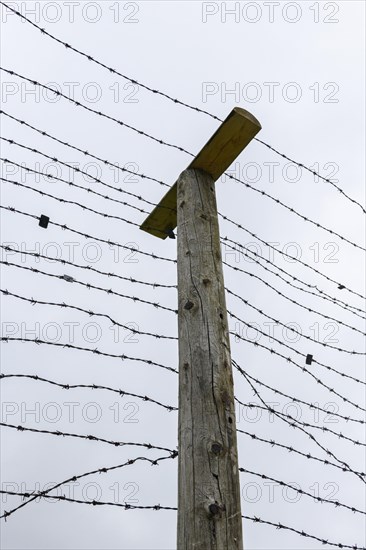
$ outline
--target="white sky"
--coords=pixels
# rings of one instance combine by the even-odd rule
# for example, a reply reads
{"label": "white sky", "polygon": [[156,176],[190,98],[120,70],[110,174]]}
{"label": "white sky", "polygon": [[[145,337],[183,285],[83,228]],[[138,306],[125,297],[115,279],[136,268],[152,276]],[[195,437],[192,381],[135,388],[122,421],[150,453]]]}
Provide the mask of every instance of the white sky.
{"label": "white sky", "polygon": [[[9,2],[30,17],[58,37],[129,76],[224,118],[236,104],[252,112],[262,124],[261,138],[293,158],[339,180],[338,185],[359,202],[364,202],[364,2],[357,2],[229,2],[78,2]],[[64,48],[2,9],[1,65],[46,84],[55,82],[66,95],[74,82],[75,99],[164,140],[197,152],[217,128],[216,121],[138,88]],[[28,379],[8,379],[1,381],[2,422],[42,429],[95,435],[108,439],[144,442],[175,449],[177,443],[177,414],[134,398],[83,389],[68,391]],[[119,508],[46,501],[29,504],[0,525],[2,549],[95,549],[166,550],[175,548],[176,514],[170,511],[125,511]],[[51,102],[17,78],[1,73],[2,109],[53,135],[121,166],[132,163],[138,171],[172,184],[191,159],[62,100]],[[305,222],[233,180],[217,181],[219,210],[282,250],[301,253],[302,259],[329,276],[364,294],[364,253]],[[147,396],[177,406],[177,375],[155,367],[53,347],[11,343],[2,348],[2,372],[38,375],[62,383],[100,384]],[[118,449],[101,443],[2,429],[1,483],[16,490],[34,490],[93,469],[117,464],[141,455],[157,458],[165,453],[129,447]],[[335,189],[305,172],[293,183],[294,169],[259,143],[251,143],[233,167],[253,185],[272,194],[300,212],[364,246],[364,227],[361,210],[340,196]],[[3,300],[1,333],[24,337],[54,339],[56,322],[60,341],[72,343],[67,322],[75,324],[74,345],[150,359],[177,368],[177,342],[138,336],[126,342],[127,332],[121,330],[116,342],[109,321],[54,307],[33,306],[9,296]],[[2,211],[2,242],[48,255],[55,255],[110,272],[151,282],[176,284],[175,264],[122,252],[118,259],[108,245],[86,246],[88,241],[54,227],[40,229],[36,220]],[[336,542],[362,545],[365,525],[362,516],[303,496],[297,503],[293,492],[286,497],[277,485],[272,499],[263,479],[241,473],[242,513],[281,523]],[[65,282],[4,265],[1,287],[29,298],[66,303],[107,314],[122,323],[135,323],[141,331],[177,335],[175,314]],[[306,491],[365,509],[365,492],[357,477],[238,435],[240,466],[297,485]],[[1,181],[2,203],[97,236],[175,259],[177,241],[156,239],[123,222],[103,218]],[[85,479],[74,489],[74,498],[95,499],[110,501],[176,506],[177,460],[152,468],[146,462]],[[231,338],[232,356],[249,374],[284,392],[357,419],[363,414],[329,393],[298,369],[258,348]],[[337,339],[340,348],[363,350],[362,336],[291,304],[254,279],[225,267],[225,285],[283,323],[297,322],[306,335]],[[155,289],[24,256],[2,254],[5,260],[77,279],[176,308],[175,289]],[[146,215],[57,182],[51,182],[2,166],[3,176],[99,210],[141,223]],[[325,454],[300,433],[263,412],[255,422],[255,411],[237,410],[237,427],[324,458]],[[261,268],[223,249],[224,260],[260,276],[289,296],[311,308],[362,329],[362,321],[338,307],[295,290]],[[321,544],[292,533],[244,521],[245,549],[319,549]],[[1,134],[95,173],[83,156],[1,116]],[[360,440],[365,436],[362,425],[311,412],[306,406],[289,407],[289,401],[259,386],[262,397],[277,409]],[[363,376],[364,361],[302,339],[291,346],[359,379]],[[99,165],[101,179],[158,203],[166,189],[153,182],[115,173]],[[315,429],[310,432],[355,470],[364,469],[364,449]],[[359,308],[361,301],[276,253],[274,259],[280,267]],[[313,364],[310,369],[338,392],[364,407],[364,387]],[[35,169],[57,172],[44,158],[1,141],[1,156]],[[227,307],[247,322],[255,322],[268,334],[267,320],[230,295]],[[59,168],[59,175],[145,209],[147,205]],[[222,235],[247,245],[254,239],[231,225],[220,222]],[[236,395],[240,400],[258,402],[243,378],[234,373]],[[3,511],[16,506],[21,499],[7,496],[2,499]],[[229,319],[231,328],[252,339],[253,333]],[[95,336],[89,322],[98,322],[99,343],[89,342]],[[97,422],[88,421],[86,414],[95,412],[94,402],[101,417]],[[268,163],[276,162],[274,181],[270,181]],[[40,407],[39,419],[24,411]],[[70,417],[70,401],[76,405],[74,422]],[[276,326],[274,335],[283,341],[282,328]],[[260,252],[269,259],[269,249],[261,244]],[[287,355],[286,348],[273,344],[278,351]],[[49,421],[56,410],[61,420]],[[68,21],[72,5],[75,20]],[[263,335],[259,343],[271,345]],[[291,101],[296,90],[300,100]],[[96,89],[100,98],[92,102]]]}

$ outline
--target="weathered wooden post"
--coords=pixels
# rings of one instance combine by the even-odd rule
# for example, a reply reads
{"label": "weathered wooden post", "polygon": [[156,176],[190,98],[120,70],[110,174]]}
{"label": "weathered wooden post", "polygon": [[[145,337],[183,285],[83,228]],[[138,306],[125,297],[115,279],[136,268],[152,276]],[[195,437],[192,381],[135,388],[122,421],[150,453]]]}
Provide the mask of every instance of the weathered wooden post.
{"label": "weathered wooden post", "polygon": [[261,129],[259,122],[248,112],[240,108],[235,108],[141,226],[143,230],[161,238],[173,236],[172,232],[177,225],[178,249],[178,304],[179,354],[179,426],[178,521],[177,550],[242,550],[243,546],[234,395],[228,327],[220,246],[219,230],[214,183]]}

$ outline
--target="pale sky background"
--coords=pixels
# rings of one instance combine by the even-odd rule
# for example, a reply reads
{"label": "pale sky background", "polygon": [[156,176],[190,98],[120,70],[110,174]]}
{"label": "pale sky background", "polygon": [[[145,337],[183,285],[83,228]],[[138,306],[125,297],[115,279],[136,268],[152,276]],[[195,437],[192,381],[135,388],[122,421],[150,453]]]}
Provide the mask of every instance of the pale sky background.
{"label": "pale sky background", "polygon": [[[51,33],[132,78],[224,118],[236,104],[252,112],[264,127],[258,137],[294,159],[339,180],[337,184],[359,202],[364,202],[364,3],[360,1],[325,2],[77,2],[9,2]],[[218,126],[216,121],[132,85],[61,46],[1,8],[1,66],[46,84],[55,82],[66,95],[73,81],[76,99],[166,141],[183,146],[196,154]],[[177,446],[177,414],[135,398],[84,389],[68,391],[28,379],[1,380],[2,422],[128,441],[146,442],[173,449]],[[43,501],[31,503],[1,523],[1,542],[3,550],[80,549],[166,550],[175,548],[176,512],[127,510],[116,507],[95,507],[72,503]],[[103,158],[172,184],[191,158],[61,100],[52,102],[16,77],[1,73],[2,109],[53,135]],[[364,253],[298,218],[233,180],[216,182],[218,209],[279,249],[300,254],[303,261],[364,295]],[[2,373],[35,374],[62,383],[103,385],[154,398],[168,405],[177,405],[177,375],[155,367],[51,346],[11,343],[2,348]],[[16,431],[2,428],[1,482],[4,490],[31,491],[93,469],[112,466],[141,455],[157,458],[166,453],[132,447],[116,448],[102,443]],[[2,301],[2,334],[28,338],[34,337],[71,343],[67,322],[76,322],[74,345],[149,359],[177,368],[177,342],[142,336],[130,338],[122,329],[116,342],[108,320],[54,307],[34,305],[6,296]],[[305,215],[364,246],[363,213],[329,185],[304,172],[295,183],[294,168],[259,143],[252,142],[233,167],[255,187],[265,190]],[[45,231],[33,219],[2,211],[2,241],[24,250],[31,250],[145,281],[175,285],[175,264],[121,251],[118,259],[108,245],[87,246],[85,239],[51,226]],[[310,499],[275,487],[273,499],[265,480],[241,472],[242,513],[290,526],[337,543],[364,545],[364,516]],[[1,288],[29,298],[68,303],[109,315],[121,323],[135,323],[141,331],[177,336],[175,314],[9,266],[3,266]],[[365,488],[355,476],[238,434],[239,466],[301,487],[305,491],[365,510]],[[106,219],[1,181],[2,203],[90,234],[175,259],[176,240],[162,241],[120,221]],[[74,498],[176,506],[177,459],[152,468],[147,462],[83,479],[74,490]],[[231,338],[232,357],[251,375],[285,393],[353,418],[364,419],[361,412],[320,387],[311,377],[267,352]],[[364,350],[363,336],[294,305],[247,275],[225,268],[225,285],[282,323],[298,322],[302,332],[351,350]],[[176,290],[147,287],[26,256],[2,254],[4,260],[62,275],[176,308]],[[57,181],[49,182],[3,164],[2,176],[141,224],[146,215]],[[237,427],[323,458],[327,456],[304,435],[264,412],[237,408]],[[260,276],[287,295],[313,309],[362,329],[362,320],[336,306],[292,288],[243,257],[222,248],[225,261]],[[244,546],[250,550],[327,548],[319,543],[290,532],[244,520]],[[310,410],[259,386],[260,394],[278,410],[362,441],[364,426]],[[94,173],[83,156],[2,116],[0,134]],[[287,344],[361,380],[364,375],[364,359],[341,353],[302,338],[299,342]],[[117,173],[99,164],[100,178],[157,203],[167,190],[154,182]],[[308,431],[355,470],[364,469],[365,449],[314,428]],[[362,301],[277,253],[273,257],[278,266],[359,308]],[[338,392],[365,407],[365,387],[313,364],[309,369]],[[56,166],[40,156],[1,142],[1,156],[35,169],[56,173]],[[58,166],[59,176],[150,211],[149,206]],[[268,334],[267,320],[232,296],[227,296],[228,309],[249,323],[257,323]],[[259,403],[243,377],[234,372],[236,395],[241,401]],[[234,226],[220,221],[221,234],[246,245],[255,240]],[[262,336],[259,341],[303,364],[303,358]],[[2,510],[9,510],[22,501],[17,496],[2,496]],[[252,339],[255,334],[229,318],[231,328]],[[268,163],[276,162],[274,182],[269,176]],[[269,249],[260,243],[259,253],[269,259]],[[277,326],[274,335],[283,341],[282,328]],[[70,402],[74,403],[75,419],[69,418]],[[25,412],[39,407],[39,418]],[[271,101],[268,83],[276,83]],[[95,423],[89,419],[97,410],[100,417]],[[70,4],[74,10],[73,22],[69,22]]]}

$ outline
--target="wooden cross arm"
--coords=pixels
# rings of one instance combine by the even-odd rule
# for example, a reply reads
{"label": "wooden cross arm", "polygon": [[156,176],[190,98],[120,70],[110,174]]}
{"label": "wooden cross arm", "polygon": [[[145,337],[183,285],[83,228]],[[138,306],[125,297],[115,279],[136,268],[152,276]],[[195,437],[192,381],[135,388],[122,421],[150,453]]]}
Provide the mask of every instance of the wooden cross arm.
{"label": "wooden cross arm", "polygon": [[[219,178],[261,129],[261,125],[255,117],[247,111],[239,107],[235,107],[188,167],[202,170],[211,175],[215,181]],[[140,226],[141,229],[157,237],[164,239],[172,234],[177,225],[177,184],[175,183],[165,195],[160,202]]]}

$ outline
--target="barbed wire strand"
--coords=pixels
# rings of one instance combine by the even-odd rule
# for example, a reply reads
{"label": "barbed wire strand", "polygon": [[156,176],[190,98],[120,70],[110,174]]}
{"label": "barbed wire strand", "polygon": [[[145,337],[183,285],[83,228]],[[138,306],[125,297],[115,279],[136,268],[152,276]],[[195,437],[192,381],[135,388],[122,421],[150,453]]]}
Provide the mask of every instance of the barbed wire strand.
{"label": "barbed wire strand", "polygon": [[289,488],[300,495],[304,495],[309,497],[318,502],[324,503],[331,504],[338,508],[341,507],[351,511],[354,513],[358,513],[366,516],[366,512],[357,508],[348,505],[341,502],[337,500],[332,500],[320,497],[312,494],[295,486],[296,485],[289,484],[281,480],[276,479],[263,474],[258,473],[239,466],[239,472],[248,474],[259,477],[263,479],[271,481],[283,487]]}
{"label": "barbed wire strand", "polygon": [[47,341],[37,338],[32,339],[28,338],[19,337],[1,336],[0,340],[6,343],[13,342],[21,342],[32,343],[38,345],[46,345],[87,352],[95,354],[102,357],[106,357],[119,359],[123,361],[127,360],[132,361],[139,362],[153,366],[159,367],[174,373],[178,373],[178,371],[172,367],[167,366],[148,359],[145,359],[128,356],[124,354],[112,354],[107,352],[103,352],[97,349],[86,348],[81,346],[77,346],[73,344]]}
{"label": "barbed wire strand", "polygon": [[179,339],[174,336],[164,335],[150,332],[142,331],[137,328],[131,327],[115,320],[107,314],[85,309],[74,305],[63,302],[55,302],[43,301],[33,298],[28,298],[24,296],[13,293],[7,290],[5,291],[0,288],[0,291],[3,295],[12,297],[24,301],[33,305],[44,305],[53,307],[57,307],[74,310],[85,314],[91,317],[101,317],[109,320],[114,325],[122,328],[133,334],[152,337],[156,339],[164,339],[177,341]]}
{"label": "barbed wire strand", "polygon": [[[237,432],[248,436],[253,440],[268,444],[272,447],[276,447],[287,450],[289,453],[293,453],[298,455],[309,460],[313,460],[327,466],[333,467],[338,469],[345,473],[351,473],[348,469],[327,459],[323,459],[314,455],[309,452],[306,453],[298,450],[291,446],[276,442],[274,439],[266,439],[259,436],[253,433],[237,428]],[[357,474],[365,477],[366,473],[354,471]]]}
{"label": "barbed wire strand", "polygon": [[106,439],[91,435],[86,435],[57,431],[39,429],[26,427],[21,425],[16,425],[0,422],[0,426],[7,427],[7,428],[16,429],[17,431],[39,433],[58,436],[76,438],[93,441],[104,443],[117,447],[131,446],[138,447],[142,447],[155,450],[165,451],[171,454],[175,453],[176,451],[171,449],[159,446],[153,445],[150,443],[128,442],[116,441]]}
{"label": "barbed wire strand", "polygon": [[[23,270],[30,271],[36,274],[65,281],[71,284],[77,284],[90,289],[101,291],[110,295],[117,296],[121,298],[126,299],[152,306],[159,309],[177,314],[177,310],[161,305],[158,303],[153,302],[134,296],[127,295],[113,290],[83,282],[84,281],[79,281],[73,277],[69,279],[69,276],[53,274],[39,270],[37,268],[20,265],[7,261],[0,260],[0,264],[4,265],[8,267],[12,267]],[[3,290],[2,293],[7,293],[7,290]]]}
{"label": "barbed wire strand", "polygon": [[[104,505],[120,507],[126,510],[177,510],[176,507],[161,506],[160,504],[147,506],[139,505],[135,505],[124,503],[109,502],[99,501],[95,500],[89,501],[68,497],[64,495],[47,495],[43,498],[47,498],[61,501],[72,502],[80,504],[86,504],[94,506],[102,506]],[[8,491],[0,490],[0,494],[6,494],[16,496],[21,496],[27,498],[33,496],[42,498],[43,496],[41,492],[36,493]]]}
{"label": "barbed wire strand", "polygon": [[[90,55],[85,53],[80,50],[56,37],[31,21],[15,9],[2,2],[1,3],[23,20],[27,22],[40,31],[44,35],[48,37],[72,51],[82,56],[88,60],[105,69],[112,74],[115,74],[132,83],[154,94],[162,97],[191,110],[204,114],[219,122],[224,122],[221,118],[204,109],[189,104],[171,96],[165,92],[151,87],[127,76],[112,67],[107,65]],[[345,193],[343,189],[335,184],[332,180],[321,175],[311,168],[299,162],[292,159],[269,144],[258,138],[253,138],[258,142],[276,154],[302,168],[331,185],[348,200],[360,208],[364,214],[366,211],[364,206],[354,199]]]}
{"label": "barbed wire strand", "polygon": [[97,269],[90,265],[83,265],[79,264],[66,260],[62,258],[58,258],[53,256],[47,256],[40,253],[21,250],[17,250],[7,245],[0,244],[0,248],[1,248],[7,252],[13,252],[17,254],[29,256],[54,262],[58,262],[64,265],[69,265],[76,268],[81,269],[87,270],[93,272],[106,276],[115,278],[132,283],[144,285],[155,288],[177,289],[177,285],[167,285],[159,283],[154,282],[154,283],[143,281],[130,277],[125,277],[121,275],[115,273],[102,271]]}
{"label": "barbed wire strand", "polygon": [[364,547],[358,547],[357,544],[351,545],[340,543],[331,542],[327,539],[322,538],[306,533],[305,531],[286,526],[279,522],[278,523],[274,523],[267,520],[264,520],[257,516],[252,517],[244,515],[242,515],[242,518],[255,522],[272,526],[278,529],[282,529],[290,531],[295,533],[303,537],[310,538],[318,541],[325,545],[326,544],[340,548],[348,548],[354,550],[366,550]]}
{"label": "barbed wire strand", "polygon": [[95,214],[108,219],[114,219],[128,224],[139,228],[140,224],[115,215],[104,213],[91,208],[83,204],[73,201],[52,195],[44,191],[42,191],[33,187],[16,181],[11,179],[7,178],[0,177],[0,180],[4,182],[9,183],[15,186],[23,188],[38,194],[45,197],[50,198],[59,202],[65,204],[76,206],[80,208],[85,211]]}
{"label": "barbed wire strand", "polygon": [[16,507],[8,511],[5,511],[0,517],[6,519],[18,510],[29,504],[38,498],[47,496],[52,491],[57,489],[64,485],[95,474],[101,474],[123,468],[127,466],[133,465],[138,462],[148,462],[151,466],[155,466],[164,460],[176,458],[177,452],[170,455],[158,458],[153,460],[143,456],[137,457],[133,459],[130,459],[123,463],[109,467],[105,467],[86,472],[82,474],[73,476],[54,485],[49,488],[42,491],[34,491],[33,493],[29,493],[27,497],[24,494],[24,498],[32,497],[27,500]]}
{"label": "barbed wire strand", "polygon": [[146,402],[152,403],[165,409],[169,412],[174,411],[178,411],[178,408],[173,406],[167,405],[157,400],[146,395],[142,395],[133,393],[120,389],[113,388],[96,384],[65,384],[41,377],[37,375],[9,373],[9,374],[0,373],[0,380],[15,378],[26,379],[46,383],[66,390],[75,389],[79,389],[102,390],[118,394],[122,398],[126,396],[136,398]]}
{"label": "barbed wire strand", "polygon": [[[49,225],[53,225],[63,230],[68,231],[83,237],[87,239],[91,239],[106,244],[120,248],[155,259],[170,262],[176,264],[177,260],[165,257],[159,256],[155,254],[144,251],[137,248],[130,247],[117,242],[96,237],[69,227],[65,224],[62,224],[49,220]],[[1,209],[10,211],[10,212],[22,215],[39,221],[39,216],[22,211],[15,208],[15,207],[0,205]]]}

